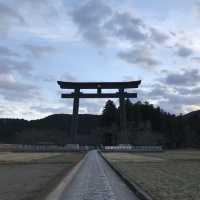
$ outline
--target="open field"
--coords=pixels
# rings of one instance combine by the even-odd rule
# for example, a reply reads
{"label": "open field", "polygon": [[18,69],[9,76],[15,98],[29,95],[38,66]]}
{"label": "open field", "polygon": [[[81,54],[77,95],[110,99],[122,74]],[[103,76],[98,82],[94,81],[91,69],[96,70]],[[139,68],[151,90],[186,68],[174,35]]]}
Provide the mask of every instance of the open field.
{"label": "open field", "polygon": [[15,162],[20,163],[26,163],[26,162],[28,163],[32,161],[36,161],[44,159],[51,158],[57,156],[61,155],[59,154],[61,153],[17,153],[7,152],[3,152],[1,153],[0,154],[0,163],[17,163]]}
{"label": "open field", "polygon": [[156,200],[200,200],[200,151],[190,151],[168,151],[161,153],[104,153],[104,156],[119,170],[132,182],[136,183],[140,186]]}
{"label": "open field", "polygon": [[15,153],[5,152],[0,154],[0,200],[29,200],[38,199],[36,200],[44,199],[44,196],[54,188],[62,178],[84,155],[83,153]]}
{"label": "open field", "polygon": [[13,144],[1,144],[0,142],[0,152],[5,152],[16,151],[17,147],[17,145]]}

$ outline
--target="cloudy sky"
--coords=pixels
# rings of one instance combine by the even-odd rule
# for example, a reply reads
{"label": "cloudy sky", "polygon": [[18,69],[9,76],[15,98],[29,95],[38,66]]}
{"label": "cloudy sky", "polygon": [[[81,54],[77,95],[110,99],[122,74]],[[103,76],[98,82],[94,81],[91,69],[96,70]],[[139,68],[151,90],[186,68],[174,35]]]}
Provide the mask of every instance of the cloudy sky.
{"label": "cloudy sky", "polygon": [[[60,99],[61,91],[56,83],[57,80],[74,81],[119,81],[142,80],[141,86],[138,90],[139,96],[137,100],[148,101],[171,113],[178,114],[200,109],[200,0],[169,0],[165,1],[155,0],[123,0],[97,0],[0,0],[0,117],[34,119],[39,118],[55,113],[70,113],[72,109],[72,100]],[[105,100],[92,99],[81,100],[80,113],[100,113]]]}

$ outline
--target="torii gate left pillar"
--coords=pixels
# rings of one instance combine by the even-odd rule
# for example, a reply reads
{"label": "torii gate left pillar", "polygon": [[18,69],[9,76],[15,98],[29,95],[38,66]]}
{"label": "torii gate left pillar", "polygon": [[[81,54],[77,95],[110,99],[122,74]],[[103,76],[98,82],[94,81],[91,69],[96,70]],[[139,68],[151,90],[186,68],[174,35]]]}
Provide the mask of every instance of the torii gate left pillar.
{"label": "torii gate left pillar", "polygon": [[73,112],[71,126],[70,134],[73,139],[74,142],[77,134],[78,128],[78,119],[79,105],[79,101],[80,89],[78,88],[76,88],[74,93],[73,106]]}

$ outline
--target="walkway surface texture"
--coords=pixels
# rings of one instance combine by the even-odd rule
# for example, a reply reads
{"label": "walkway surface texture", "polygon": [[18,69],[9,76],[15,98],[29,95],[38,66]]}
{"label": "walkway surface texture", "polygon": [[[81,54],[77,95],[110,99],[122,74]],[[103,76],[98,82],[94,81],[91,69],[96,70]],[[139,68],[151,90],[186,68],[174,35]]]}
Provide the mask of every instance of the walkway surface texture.
{"label": "walkway surface texture", "polygon": [[73,179],[68,186],[64,189],[58,200],[123,200],[139,200],[134,194],[121,180],[115,173],[101,157],[96,150],[89,152],[86,157],[80,168]]}

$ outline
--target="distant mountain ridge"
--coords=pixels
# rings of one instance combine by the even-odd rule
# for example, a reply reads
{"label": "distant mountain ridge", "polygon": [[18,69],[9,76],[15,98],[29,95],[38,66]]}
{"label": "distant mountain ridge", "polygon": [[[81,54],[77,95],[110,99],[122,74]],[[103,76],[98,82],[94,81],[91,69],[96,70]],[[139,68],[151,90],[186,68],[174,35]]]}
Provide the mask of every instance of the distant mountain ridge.
{"label": "distant mountain ridge", "polygon": [[[127,126],[130,144],[139,145],[162,145],[169,148],[200,147],[200,110],[195,111],[182,115],[176,116],[164,111],[160,107],[155,107],[147,102],[138,102],[134,104],[127,100],[126,102],[127,118]],[[22,143],[26,144],[49,143],[63,144],[70,143],[74,140],[70,134],[72,115],[68,114],[53,114],[41,119],[31,120],[31,121],[20,119],[0,119],[0,143]],[[83,114],[79,114],[78,126],[77,143],[84,144],[103,144],[107,143],[112,144],[111,140],[114,141],[120,130],[120,122],[119,109],[111,102],[106,104],[101,115]]]}
{"label": "distant mountain ridge", "polygon": [[200,110],[195,110],[197,111],[193,111],[188,113],[182,116],[186,119],[191,119],[196,118],[200,119]]}
{"label": "distant mountain ridge", "polygon": [[[45,132],[52,132],[50,136],[46,136],[46,137],[50,137],[54,138],[60,134],[65,136],[69,135],[70,131],[72,115],[68,114],[53,114],[41,119],[33,120],[30,121],[22,119],[10,119],[0,118],[0,142],[3,141],[1,142],[15,143],[19,137],[19,134],[22,138],[22,134],[23,135],[25,139],[28,135],[37,135],[37,132],[42,131],[45,136]],[[99,124],[99,117],[101,116],[96,115],[86,114],[82,114],[80,115],[79,116],[79,126],[78,130],[80,134],[84,135],[85,134],[90,134],[92,130],[96,128]]]}

